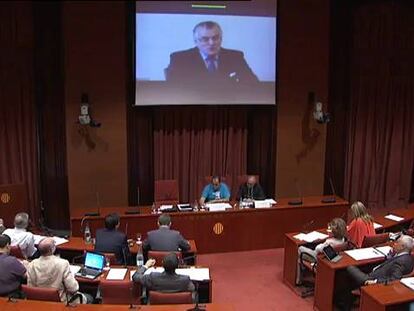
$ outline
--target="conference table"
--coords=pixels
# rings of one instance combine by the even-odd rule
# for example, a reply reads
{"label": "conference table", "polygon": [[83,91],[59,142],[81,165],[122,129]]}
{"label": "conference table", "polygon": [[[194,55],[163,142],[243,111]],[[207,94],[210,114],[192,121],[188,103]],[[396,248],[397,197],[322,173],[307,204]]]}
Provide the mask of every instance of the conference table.
{"label": "conference table", "polygon": [[[352,265],[357,266],[372,266],[380,263],[383,259],[356,260],[344,253],[342,253],[343,258],[339,262],[335,263],[329,261],[322,256],[318,256],[318,262],[315,285],[314,308],[318,310],[332,310],[335,292],[343,279],[347,267]],[[298,247],[306,243],[293,237],[300,232],[294,233],[289,233],[285,235],[285,246],[284,261],[283,280],[286,285],[297,293],[297,288],[295,284],[297,268],[298,254]],[[414,218],[414,205],[409,208],[402,208],[391,210],[393,215],[401,216],[404,219],[400,221],[394,221],[384,218],[390,211],[378,211],[373,214],[375,222],[382,226],[376,229],[377,232],[397,230],[404,226],[407,226]],[[326,229],[318,229],[319,232],[327,234]]]}
{"label": "conference table", "polygon": [[[137,305],[132,308],[128,305],[116,305],[91,304],[87,305],[77,305],[75,309],[82,311],[109,311],[128,310],[151,311],[187,311],[195,306],[190,304],[184,305]],[[5,298],[0,298],[0,310],[5,311],[30,311],[34,310],[51,311],[67,311],[68,307],[64,303],[54,302],[47,302],[31,300],[17,300],[9,301]],[[212,304],[203,304],[202,306],[208,311],[235,311],[234,305],[228,304],[214,303]]]}
{"label": "conference table", "polygon": [[[269,208],[241,209],[236,204],[232,204],[232,208],[222,211],[175,212],[170,214],[172,221],[172,229],[179,230],[185,238],[195,240],[197,244],[198,253],[209,253],[242,251],[283,247],[285,233],[299,231],[305,228],[310,230],[325,226],[332,218],[341,217],[346,219],[349,205],[348,201],[336,196],[336,202],[328,203],[322,203],[322,199],[333,196],[309,196],[301,198],[303,204],[291,206],[288,202],[296,198],[279,198],[276,204]],[[87,222],[90,227],[94,236],[97,228],[104,227],[104,215],[114,212],[119,213],[121,221],[120,230],[124,230],[129,238],[135,238],[135,233],[140,232],[144,240],[147,232],[156,229],[159,213],[151,214],[151,206],[144,207],[105,207],[99,209],[100,216],[84,216],[85,213],[96,211],[90,208],[73,210],[71,217],[71,224],[72,236],[82,237],[83,228]],[[134,215],[124,214],[132,209],[139,210],[141,214]]]}

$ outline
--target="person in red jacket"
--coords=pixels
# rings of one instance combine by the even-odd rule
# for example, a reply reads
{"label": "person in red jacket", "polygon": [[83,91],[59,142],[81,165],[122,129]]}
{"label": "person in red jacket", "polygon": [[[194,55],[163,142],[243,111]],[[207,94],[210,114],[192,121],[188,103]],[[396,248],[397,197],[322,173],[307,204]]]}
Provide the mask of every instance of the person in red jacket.
{"label": "person in red jacket", "polygon": [[357,247],[361,247],[365,236],[375,235],[375,231],[373,223],[373,218],[368,214],[366,209],[362,202],[356,200],[351,206],[352,220],[348,227],[348,234],[349,238]]}

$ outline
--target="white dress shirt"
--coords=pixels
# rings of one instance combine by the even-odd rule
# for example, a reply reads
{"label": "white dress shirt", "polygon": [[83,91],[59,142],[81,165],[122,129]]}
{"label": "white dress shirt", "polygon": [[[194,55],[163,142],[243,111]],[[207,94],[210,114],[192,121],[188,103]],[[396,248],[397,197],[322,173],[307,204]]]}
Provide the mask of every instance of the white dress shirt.
{"label": "white dress shirt", "polygon": [[35,244],[34,236],[31,232],[27,232],[26,229],[21,229],[16,228],[12,229],[7,229],[2,233],[8,235],[11,239],[11,245],[13,246],[18,245],[20,248],[23,254],[26,258],[33,256],[36,251]]}

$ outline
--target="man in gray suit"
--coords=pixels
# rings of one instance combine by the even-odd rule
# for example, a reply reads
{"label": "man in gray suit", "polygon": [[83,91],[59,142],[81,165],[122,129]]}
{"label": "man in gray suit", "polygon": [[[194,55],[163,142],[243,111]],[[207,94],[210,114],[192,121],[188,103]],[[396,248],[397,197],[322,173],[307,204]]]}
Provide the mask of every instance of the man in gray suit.
{"label": "man in gray suit", "polygon": [[183,238],[179,231],[173,230],[170,229],[171,225],[171,217],[167,214],[161,214],[158,219],[158,223],[159,229],[148,232],[147,238],[143,243],[143,248],[146,253],[148,250],[161,251],[187,251],[190,249],[190,245],[188,241]]}
{"label": "man in gray suit", "polygon": [[138,269],[134,274],[132,278],[134,282],[138,282],[142,284],[147,290],[151,290],[165,292],[180,292],[189,291],[193,292],[195,288],[194,285],[188,276],[184,275],[178,275],[175,271],[178,266],[178,259],[175,253],[170,253],[164,257],[163,262],[164,272],[153,272],[149,274],[144,274],[146,270],[154,266],[156,261],[153,259],[149,259],[146,264],[138,268]]}
{"label": "man in gray suit", "polygon": [[[414,267],[413,257],[410,255],[414,245],[413,238],[407,235],[402,235],[394,244],[392,254],[388,256],[386,261],[375,267],[371,272],[367,274],[361,271],[358,267],[352,266],[348,267],[347,271],[351,279],[345,291],[340,295],[344,300],[341,310],[350,310],[352,303],[352,299],[351,290],[360,286],[381,283],[388,283],[388,282],[400,279],[405,275],[411,273]],[[339,302],[341,306],[341,301],[339,301]]]}

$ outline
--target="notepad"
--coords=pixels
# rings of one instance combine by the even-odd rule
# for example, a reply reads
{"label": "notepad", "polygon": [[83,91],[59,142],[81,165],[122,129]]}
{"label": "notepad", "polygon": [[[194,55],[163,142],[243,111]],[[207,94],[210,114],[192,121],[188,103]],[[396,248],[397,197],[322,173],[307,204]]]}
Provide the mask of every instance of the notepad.
{"label": "notepad", "polygon": [[383,217],[394,221],[399,222],[405,219],[402,217],[391,214],[389,214]]}
{"label": "notepad", "polygon": [[125,268],[111,268],[109,272],[106,277],[107,280],[123,280],[127,272],[127,269]]}

